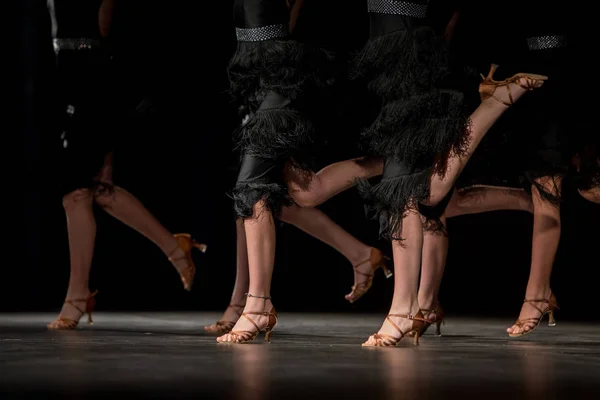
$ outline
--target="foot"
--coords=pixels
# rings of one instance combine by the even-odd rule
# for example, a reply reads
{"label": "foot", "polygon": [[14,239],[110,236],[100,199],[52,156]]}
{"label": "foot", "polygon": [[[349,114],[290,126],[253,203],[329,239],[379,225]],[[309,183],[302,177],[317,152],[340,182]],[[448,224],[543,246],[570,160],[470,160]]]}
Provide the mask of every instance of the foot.
{"label": "foot", "polygon": [[385,258],[381,251],[375,248],[367,248],[361,255],[360,253],[361,258],[357,258],[358,262],[353,263],[354,279],[354,284],[350,293],[345,295],[345,299],[352,303],[353,303],[363,296],[369,290],[372,285],[374,275],[376,270],[380,267],[385,267],[384,270],[388,279],[391,275],[391,273],[387,268]]}
{"label": "foot", "polygon": [[50,329],[70,329],[74,328],[85,312],[87,303],[87,300],[91,294],[88,290],[77,293],[67,293],[66,299],[58,316],[54,321],[46,326]]}
{"label": "foot", "polygon": [[[528,301],[530,302],[524,302],[520,313],[516,323],[514,325],[507,329],[507,333],[514,335],[524,334],[529,332],[536,328],[543,313],[545,311],[552,305],[547,302],[539,301],[534,302]],[[549,289],[536,293],[526,293],[526,299],[548,299],[552,304],[556,305],[555,299],[550,289]]]}
{"label": "foot", "polygon": [[204,328],[205,332],[222,334],[230,332],[240,317],[242,313],[245,306],[246,298],[241,302],[233,302],[228,306],[223,315],[218,321],[213,324],[205,326]]}
{"label": "foot", "polygon": [[500,106],[505,108],[510,106],[517,102],[524,94],[532,90],[539,88],[543,85],[544,81],[530,78],[528,77],[521,77],[515,81],[506,85],[502,85],[496,86],[491,96],[481,102],[486,103],[496,107]]}
{"label": "foot", "polygon": [[166,253],[169,259],[179,274],[185,290],[190,291],[193,283],[196,270],[191,254],[192,249],[196,248],[205,253],[207,246],[204,244],[198,243],[194,241],[190,234],[177,234],[173,235],[173,242],[171,247],[170,245],[171,250]]}
{"label": "foot", "polygon": [[[406,309],[402,310],[391,310],[377,334],[371,335],[363,345],[368,347],[372,346],[379,347],[390,347],[394,346],[406,335],[414,336],[413,332],[418,331],[419,335],[424,328],[425,322],[422,314],[418,308],[413,307],[409,313],[406,313]],[[406,315],[411,316],[406,318],[395,316],[393,315]]]}
{"label": "foot", "polygon": [[254,333],[258,333],[257,326],[261,329],[268,326],[273,317],[267,314],[273,311],[273,305],[270,299],[266,299],[248,296],[243,312],[247,316],[239,318],[233,327],[230,332],[217,338],[217,342],[222,343],[238,343],[248,341],[246,339]]}
{"label": "foot", "polygon": [[193,274],[191,274],[191,269],[195,267],[189,263],[187,255],[185,251],[178,247],[175,248],[175,249],[168,253],[169,260],[175,268],[181,277],[183,285],[187,288],[188,284],[186,281],[193,279]]}

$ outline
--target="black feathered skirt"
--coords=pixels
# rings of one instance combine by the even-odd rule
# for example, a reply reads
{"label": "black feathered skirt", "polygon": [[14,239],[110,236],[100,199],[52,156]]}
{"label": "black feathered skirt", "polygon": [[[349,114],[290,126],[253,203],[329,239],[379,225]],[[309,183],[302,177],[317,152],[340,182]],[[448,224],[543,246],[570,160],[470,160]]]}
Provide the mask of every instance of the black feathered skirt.
{"label": "black feathered skirt", "polygon": [[[445,175],[449,156],[462,154],[467,146],[469,118],[462,91],[451,89],[449,77],[447,52],[442,39],[428,26],[421,26],[408,29],[395,31],[369,40],[357,60],[357,75],[361,75],[368,83],[369,89],[381,99],[380,113],[372,124],[363,133],[368,154],[386,158],[382,180],[374,186],[365,181],[359,182],[359,189],[367,203],[367,214],[380,221],[380,235],[389,239],[400,239],[402,217],[411,209],[426,209],[419,204],[429,201],[431,177],[435,174]],[[439,207],[428,207],[426,212],[420,211],[426,218],[438,222],[444,210],[441,203]]]}

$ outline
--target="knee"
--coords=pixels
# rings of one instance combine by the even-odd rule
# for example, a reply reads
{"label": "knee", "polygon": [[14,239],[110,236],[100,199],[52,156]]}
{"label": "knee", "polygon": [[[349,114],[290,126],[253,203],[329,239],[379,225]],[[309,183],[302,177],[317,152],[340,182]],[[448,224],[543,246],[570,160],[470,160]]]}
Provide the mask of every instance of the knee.
{"label": "knee", "polygon": [[94,199],[95,203],[99,205],[101,207],[106,210],[111,209],[114,203],[114,196],[112,196],[111,192],[105,190],[98,192],[94,193]]}
{"label": "knee", "polygon": [[320,197],[318,191],[312,189],[309,191],[301,191],[295,192],[290,194],[295,203],[299,206],[305,208],[313,208],[321,204]]}
{"label": "knee", "polygon": [[64,209],[68,212],[79,207],[84,206],[91,204],[91,200],[92,196],[88,189],[78,189],[68,194],[63,197],[63,205]]}

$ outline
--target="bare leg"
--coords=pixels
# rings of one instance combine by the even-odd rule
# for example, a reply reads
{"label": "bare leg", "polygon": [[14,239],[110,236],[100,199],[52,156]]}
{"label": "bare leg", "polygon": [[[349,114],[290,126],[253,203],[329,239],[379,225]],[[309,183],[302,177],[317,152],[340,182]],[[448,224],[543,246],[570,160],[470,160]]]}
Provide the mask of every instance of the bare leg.
{"label": "bare leg", "polygon": [[[436,231],[434,232],[425,230],[423,234],[424,238],[423,241],[422,264],[421,276],[418,295],[419,304],[422,309],[435,310],[439,304],[438,296],[444,271],[448,249],[448,237],[446,232]],[[427,319],[435,319],[435,313],[430,315],[426,315]],[[442,218],[442,222],[446,224],[445,218]]]}
{"label": "bare leg", "polygon": [[383,174],[383,161],[379,158],[360,158],[335,163],[324,168],[307,179],[288,166],[285,171],[285,177],[290,195],[303,208],[293,207],[283,210],[282,221],[291,223],[311,235],[335,248],[347,258],[353,267],[354,279],[354,285],[352,291],[344,297],[349,301],[353,302],[359,299],[369,288],[369,280],[372,276],[374,266],[371,257],[372,251],[378,251],[356,239],[332,221],[322,212],[313,208],[339,193],[355,185],[357,179],[367,179]]}
{"label": "bare leg", "polygon": [[363,243],[350,234],[334,222],[323,212],[315,208],[304,208],[293,205],[293,206],[284,208],[280,218],[282,221],[293,225],[319,240],[327,244],[335,249],[348,259],[353,266],[362,263],[370,258],[371,247]]}
{"label": "bare leg", "polygon": [[[96,224],[92,207],[93,196],[87,189],[79,189],[65,196],[63,200],[63,205],[66,213],[69,245],[70,263],[70,276],[68,290],[66,296],[66,300],[80,299],[84,301],[74,302],[80,309],[85,309],[85,299],[90,295],[89,286],[89,276],[93,255],[96,232]],[[81,316],[81,312],[71,305],[65,303],[59,316],[77,321]]]}
{"label": "bare leg", "polygon": [[[552,292],[550,286],[550,278],[555,257],[559,243],[561,230],[560,209],[543,198],[534,184],[532,190],[534,209],[534,220],[532,242],[532,254],[530,274],[525,296],[526,299],[549,299]],[[524,303],[518,319],[536,318],[540,316],[540,312],[529,303]],[[547,177],[537,180],[541,185],[551,193],[556,194],[557,189],[553,179]],[[506,330],[510,333],[516,333],[527,332],[535,327],[536,323],[526,323],[521,327],[514,325]],[[544,310],[549,305],[542,303],[532,303],[538,307]]]}
{"label": "bare leg", "polygon": [[[247,297],[244,312],[269,312],[273,306],[270,297],[271,281],[274,267],[276,236],[273,215],[265,206],[265,202],[261,201],[254,206],[254,212],[252,217],[244,221],[248,251],[249,273],[249,294],[260,297]],[[240,318],[231,331],[256,331],[256,327],[246,318]],[[267,326],[270,317],[262,315],[251,315],[251,317],[259,327]],[[220,342],[236,341],[235,335],[226,334],[216,339]]]}
{"label": "bare leg", "polygon": [[[421,253],[423,245],[423,233],[422,222],[419,214],[411,210],[403,220],[401,237],[407,238],[403,241],[393,241],[392,245],[394,257],[395,271],[395,276],[394,280],[395,286],[394,294],[391,307],[389,314],[408,314],[415,315],[419,311],[418,294],[419,276],[421,268]],[[401,335],[388,320],[385,320],[381,328],[378,333],[392,336],[397,338]],[[412,326],[413,322],[412,320],[395,317],[390,317],[397,326],[405,332],[409,331]],[[372,336],[367,340],[366,344],[375,344],[376,338]]]}
{"label": "bare leg", "polygon": [[229,307],[225,311],[219,322],[205,327],[205,330],[209,332],[224,332],[223,329],[229,330],[231,326],[237,322],[246,303],[246,298],[245,294],[249,291],[249,266],[245,227],[242,219],[238,219],[236,222],[236,279]]}
{"label": "bare leg", "polygon": [[[450,155],[448,162],[448,168],[444,176],[436,175],[432,176],[430,188],[430,199],[427,205],[437,205],[453,188],[457,179],[475,150],[485,135],[507,108],[506,106],[494,98],[490,97],[482,102],[478,108],[470,116],[471,124],[469,128],[469,142],[467,150],[465,154],[460,156]],[[516,84],[512,83],[508,85],[514,101],[517,101],[527,90]],[[495,91],[494,95],[506,102],[508,101],[508,94],[505,87],[498,87]],[[543,81],[536,81],[529,86],[542,86]],[[529,82],[526,78],[521,78],[522,83],[525,85]]]}
{"label": "bare leg", "polygon": [[459,191],[455,191],[450,201],[446,210],[446,217],[450,218],[462,215],[483,213],[492,211],[507,210],[525,211],[533,213],[533,202],[531,196],[523,190],[519,189],[481,186],[473,186]]}
{"label": "bare leg", "polygon": [[95,201],[99,205],[109,214],[146,237],[159,247],[165,255],[173,257],[173,264],[178,271],[188,266],[183,250],[177,247],[177,242],[172,233],[170,232],[148,211],[141,202],[130,193],[122,188],[115,186],[113,192],[105,191],[95,195]]}
{"label": "bare leg", "polygon": [[376,158],[359,158],[361,159],[349,160],[335,163],[324,168],[315,174],[307,181],[303,180],[292,168],[286,168],[285,178],[288,185],[289,193],[297,204],[302,207],[316,207],[332,197],[354,186],[357,179],[367,179],[383,174],[383,160]]}

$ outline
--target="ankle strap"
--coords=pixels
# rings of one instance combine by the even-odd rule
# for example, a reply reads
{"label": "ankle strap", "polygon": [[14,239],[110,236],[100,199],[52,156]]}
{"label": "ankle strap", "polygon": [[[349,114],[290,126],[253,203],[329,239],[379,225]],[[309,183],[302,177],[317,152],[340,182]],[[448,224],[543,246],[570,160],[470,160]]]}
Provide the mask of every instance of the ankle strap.
{"label": "ankle strap", "polygon": [[253,295],[249,293],[246,293],[245,296],[248,297],[254,298],[258,298],[266,300],[271,300],[271,296],[263,297],[265,296],[259,296]]}

